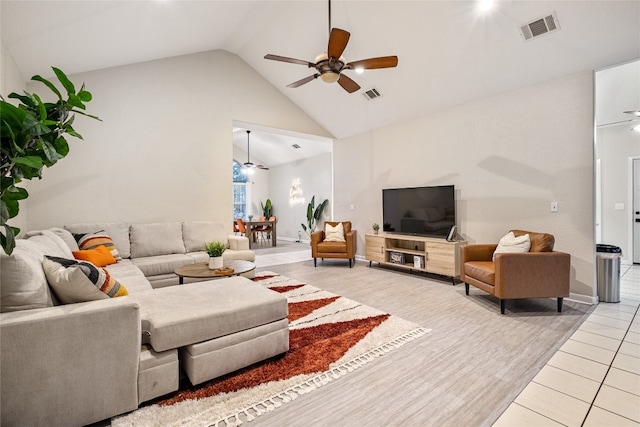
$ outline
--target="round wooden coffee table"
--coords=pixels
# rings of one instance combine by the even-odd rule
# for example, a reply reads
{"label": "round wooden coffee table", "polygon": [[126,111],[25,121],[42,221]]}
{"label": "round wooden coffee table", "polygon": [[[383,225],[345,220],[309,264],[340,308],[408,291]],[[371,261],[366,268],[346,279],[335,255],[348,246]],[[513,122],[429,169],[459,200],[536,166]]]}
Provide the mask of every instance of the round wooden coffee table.
{"label": "round wooden coffee table", "polygon": [[191,278],[195,278],[210,279],[235,276],[252,271],[256,267],[255,263],[243,260],[229,260],[224,262],[224,267],[233,268],[233,273],[219,273],[208,268],[208,263],[196,263],[187,265],[177,268],[174,272],[179,278],[179,284],[184,284],[184,277]]}

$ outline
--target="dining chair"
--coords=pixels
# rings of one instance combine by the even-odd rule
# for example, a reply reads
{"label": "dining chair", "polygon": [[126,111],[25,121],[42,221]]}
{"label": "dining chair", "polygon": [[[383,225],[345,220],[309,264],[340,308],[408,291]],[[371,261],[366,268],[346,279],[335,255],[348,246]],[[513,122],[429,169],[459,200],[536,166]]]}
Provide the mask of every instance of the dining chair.
{"label": "dining chair", "polygon": [[248,237],[247,234],[247,230],[243,220],[241,218],[237,218],[236,221],[237,226],[240,233],[240,234],[245,236]]}

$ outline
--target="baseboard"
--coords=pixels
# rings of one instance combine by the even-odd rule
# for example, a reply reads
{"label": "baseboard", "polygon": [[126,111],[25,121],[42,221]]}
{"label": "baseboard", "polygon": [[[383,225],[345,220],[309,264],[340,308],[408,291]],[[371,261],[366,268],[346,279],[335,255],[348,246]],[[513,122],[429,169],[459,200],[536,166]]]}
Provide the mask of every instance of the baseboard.
{"label": "baseboard", "polygon": [[570,293],[570,296],[564,299],[569,300],[574,302],[586,304],[590,305],[594,305],[598,304],[599,300],[597,296],[591,296],[573,293]]}

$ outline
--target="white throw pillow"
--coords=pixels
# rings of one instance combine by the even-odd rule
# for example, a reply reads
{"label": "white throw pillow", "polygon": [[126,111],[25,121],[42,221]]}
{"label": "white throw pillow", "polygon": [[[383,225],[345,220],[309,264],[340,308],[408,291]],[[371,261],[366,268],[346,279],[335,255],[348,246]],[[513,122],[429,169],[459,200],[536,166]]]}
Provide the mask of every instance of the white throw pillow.
{"label": "white throw pillow", "polygon": [[335,227],[329,224],[325,224],[325,237],[324,241],[335,242],[346,242],[344,235],[344,228],[342,223],[338,223]]}
{"label": "white throw pillow", "polygon": [[497,247],[493,255],[493,261],[495,261],[495,255],[498,253],[522,253],[529,252],[531,246],[531,242],[529,234],[524,235],[516,237],[513,232],[510,232],[501,238]]}

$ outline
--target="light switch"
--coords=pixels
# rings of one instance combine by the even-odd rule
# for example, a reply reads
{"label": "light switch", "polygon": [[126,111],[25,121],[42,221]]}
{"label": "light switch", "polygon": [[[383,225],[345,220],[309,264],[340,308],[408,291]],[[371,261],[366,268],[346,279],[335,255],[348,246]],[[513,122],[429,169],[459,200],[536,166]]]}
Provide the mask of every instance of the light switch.
{"label": "light switch", "polygon": [[558,212],[559,208],[558,206],[558,202],[551,202],[550,211],[553,212]]}
{"label": "light switch", "polygon": [[614,208],[614,210],[624,210],[624,203],[615,203]]}
{"label": "light switch", "polygon": [[350,204],[350,210],[354,210],[355,209],[355,205],[354,204]]}

